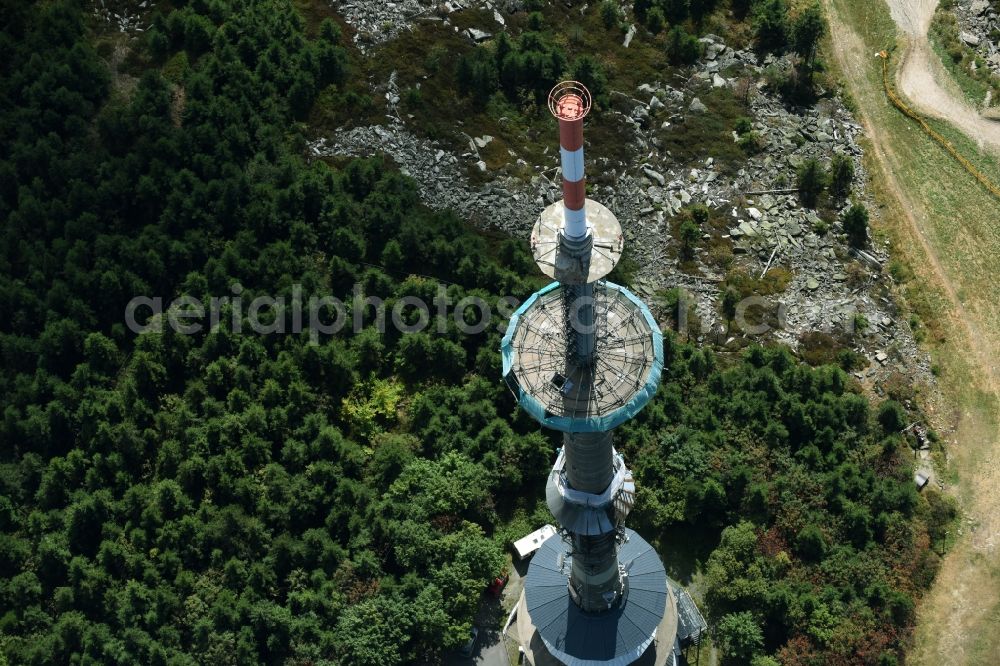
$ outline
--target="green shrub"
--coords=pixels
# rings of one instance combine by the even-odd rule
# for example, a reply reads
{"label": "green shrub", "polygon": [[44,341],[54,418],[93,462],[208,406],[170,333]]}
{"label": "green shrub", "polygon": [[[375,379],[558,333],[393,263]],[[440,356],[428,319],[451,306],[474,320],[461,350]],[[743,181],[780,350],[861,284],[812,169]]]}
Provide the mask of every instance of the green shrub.
{"label": "green shrub", "polygon": [[838,154],[833,157],[831,164],[829,180],[831,194],[839,198],[844,198],[850,193],[854,174],[854,166],[853,161],[849,156]]}
{"label": "green shrub", "polygon": [[487,49],[477,48],[459,60],[457,68],[457,80],[459,91],[464,95],[470,95],[479,102],[486,102],[499,87],[498,71],[495,61]]}
{"label": "green shrub", "polygon": [[658,7],[653,7],[647,14],[645,24],[647,28],[652,34],[656,35],[663,31],[666,26],[667,22],[662,10]]}
{"label": "green shrub", "polygon": [[710,213],[708,207],[702,204],[695,204],[689,208],[692,220],[699,225],[704,225],[709,221]]}
{"label": "green shrub", "polygon": [[613,0],[604,0],[601,6],[601,18],[606,28],[610,29],[619,27],[620,17],[620,11],[617,3]]}
{"label": "green shrub", "polygon": [[668,33],[667,37],[666,52],[668,59],[671,63],[677,65],[694,63],[701,55],[701,46],[696,37],[690,34],[680,25],[674,25]]}
{"label": "green shrub", "polygon": [[844,230],[847,235],[849,243],[852,247],[859,248],[863,248],[867,242],[869,217],[868,212],[864,205],[855,203],[845,214],[842,221]]}
{"label": "green shrub", "polygon": [[826,180],[825,175],[818,162],[814,159],[809,159],[798,169],[797,176],[797,187],[799,191],[799,196],[803,205],[810,208],[815,208],[818,202],[819,198],[826,186]]}
{"label": "green shrub", "polygon": [[897,402],[893,400],[887,400],[880,405],[877,416],[877,420],[886,434],[891,434],[901,432],[906,426],[907,417],[903,407]]}
{"label": "green shrub", "polygon": [[691,259],[694,257],[697,243],[701,236],[701,230],[699,226],[689,219],[682,222],[679,228],[679,232],[681,245],[681,254],[684,259]]}
{"label": "green shrub", "polygon": [[761,50],[773,52],[781,51],[786,47],[788,40],[788,9],[785,0],[761,0],[754,4],[754,13],[752,23],[757,44]]}
{"label": "green shrub", "polygon": [[751,131],[739,137],[737,142],[739,146],[746,154],[751,155],[759,153],[764,148],[764,141],[760,135],[756,132]]}
{"label": "green shrub", "polygon": [[747,611],[737,613],[727,614],[720,621],[716,629],[719,648],[725,657],[741,663],[746,663],[758,652],[763,648],[764,640],[763,633],[759,624],[752,613]]}
{"label": "green shrub", "polygon": [[797,552],[805,559],[813,561],[820,561],[825,555],[827,546],[825,537],[821,529],[815,525],[809,524],[799,531],[795,543]]}

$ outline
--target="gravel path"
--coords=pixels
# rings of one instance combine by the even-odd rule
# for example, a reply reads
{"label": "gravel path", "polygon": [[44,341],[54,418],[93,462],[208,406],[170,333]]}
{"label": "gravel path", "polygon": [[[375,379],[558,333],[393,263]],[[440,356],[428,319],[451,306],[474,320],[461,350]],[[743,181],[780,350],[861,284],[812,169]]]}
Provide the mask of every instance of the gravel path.
{"label": "gravel path", "polygon": [[905,53],[897,75],[897,84],[901,92],[923,113],[947,120],[983,147],[988,148],[1000,153],[1000,123],[983,118],[978,111],[967,103],[962,93],[946,71],[938,56],[932,50],[927,34],[939,0],[886,0],[892,16],[898,27],[908,38],[909,47]]}

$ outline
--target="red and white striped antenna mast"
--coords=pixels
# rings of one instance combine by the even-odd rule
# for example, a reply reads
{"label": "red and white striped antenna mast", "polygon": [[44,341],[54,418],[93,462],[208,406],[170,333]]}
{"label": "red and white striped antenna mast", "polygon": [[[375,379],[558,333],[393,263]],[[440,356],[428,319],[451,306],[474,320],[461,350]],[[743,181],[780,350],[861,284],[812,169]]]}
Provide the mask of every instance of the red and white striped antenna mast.
{"label": "red and white striped antenna mast", "polygon": [[583,121],[591,109],[592,103],[591,95],[584,85],[576,81],[564,81],[553,88],[548,97],[548,105],[550,112],[559,120],[560,152],[561,158],[564,213],[563,233],[569,238],[576,239],[584,237],[588,231],[586,212],[586,182],[584,164]]}

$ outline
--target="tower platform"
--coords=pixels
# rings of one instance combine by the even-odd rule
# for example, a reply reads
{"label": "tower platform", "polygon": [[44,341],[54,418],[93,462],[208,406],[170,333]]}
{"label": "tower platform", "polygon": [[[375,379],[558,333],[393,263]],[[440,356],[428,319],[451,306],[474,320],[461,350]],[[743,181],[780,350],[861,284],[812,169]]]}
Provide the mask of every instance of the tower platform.
{"label": "tower platform", "polygon": [[625,528],[626,541],[620,546],[619,559],[627,581],[626,592],[613,609],[599,613],[585,613],[570,597],[568,586],[572,555],[569,544],[557,535],[546,540],[532,559],[518,611],[518,633],[532,665],[566,664],[572,666],[616,666],[630,664],[657,666],[668,664],[673,652],[677,627],[676,601],[668,583],[664,567],[655,550],[635,532]]}
{"label": "tower platform", "polygon": [[585,202],[587,214],[587,222],[590,228],[590,242],[589,251],[583,254],[582,259],[570,256],[565,250],[560,236],[565,214],[565,205],[563,201],[557,201],[543,210],[536,221],[531,234],[531,247],[536,264],[545,275],[564,284],[581,284],[597,282],[607,276],[620,261],[624,247],[623,233],[619,222],[611,210],[598,202],[588,198]]}
{"label": "tower platform", "polygon": [[532,295],[512,316],[501,346],[504,378],[523,408],[545,426],[565,432],[606,432],[628,420],[641,410],[656,393],[663,365],[662,335],[649,309],[627,289],[607,281],[595,284],[594,299],[597,325],[594,363],[579,366],[567,360],[572,339],[564,288],[556,281]]}

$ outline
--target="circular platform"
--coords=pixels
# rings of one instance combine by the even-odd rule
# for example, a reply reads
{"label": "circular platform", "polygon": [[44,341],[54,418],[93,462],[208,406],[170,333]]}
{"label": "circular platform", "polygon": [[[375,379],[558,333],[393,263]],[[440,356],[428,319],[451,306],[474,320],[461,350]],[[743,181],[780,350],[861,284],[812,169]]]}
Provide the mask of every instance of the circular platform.
{"label": "circular platform", "polygon": [[665,570],[658,554],[643,538],[630,529],[625,529],[626,541],[621,545],[618,555],[620,564],[627,574],[626,592],[621,602],[610,610],[599,613],[585,613],[569,598],[568,579],[571,566],[570,546],[557,535],[547,539],[533,557],[525,580],[524,593],[525,607],[535,631],[549,653],[564,664],[632,664],[641,657],[655,640],[673,646],[674,636],[658,635],[658,628],[667,627],[676,632],[676,617],[665,617],[676,613]]}
{"label": "circular platform", "polygon": [[595,316],[598,325],[593,365],[579,367],[573,363],[568,353],[569,335],[564,289],[557,281],[535,293],[512,316],[501,345],[504,378],[524,409],[545,426],[565,432],[606,432],[633,417],[655,395],[663,365],[662,335],[650,311],[640,300],[625,288],[608,282],[594,284]]}
{"label": "circular platform", "polygon": [[564,203],[560,200],[550,205],[542,211],[533,228],[531,236],[531,247],[536,263],[544,274],[564,284],[583,284],[595,282],[607,276],[618,263],[622,254],[624,242],[621,226],[613,212],[602,204],[588,198],[585,202],[587,220],[592,236],[591,251],[581,259],[568,255],[560,242],[559,230],[563,228],[564,214]]}

